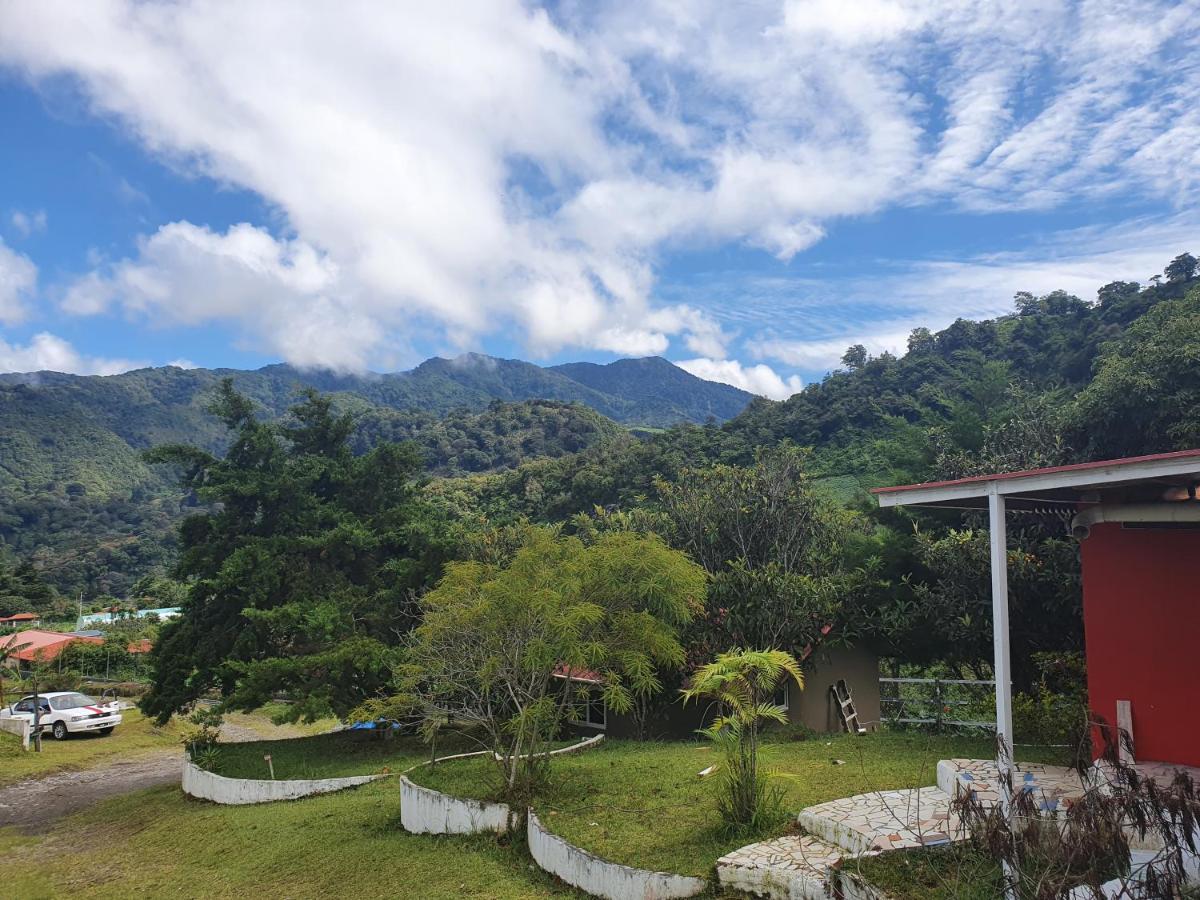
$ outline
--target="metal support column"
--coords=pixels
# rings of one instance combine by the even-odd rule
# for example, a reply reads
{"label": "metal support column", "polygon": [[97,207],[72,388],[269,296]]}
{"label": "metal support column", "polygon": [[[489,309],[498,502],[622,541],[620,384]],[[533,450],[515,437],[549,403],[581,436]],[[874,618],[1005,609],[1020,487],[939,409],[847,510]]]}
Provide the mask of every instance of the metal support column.
{"label": "metal support column", "polygon": [[[1002,741],[1008,752],[998,751],[996,764],[1003,781],[1012,784],[1012,764],[1014,756],[1011,687],[1011,666],[1006,527],[1005,517],[1006,505],[1004,497],[993,482],[989,489],[990,562],[993,616],[994,670],[996,701],[996,728],[998,744]],[[1005,867],[1006,897],[1016,898],[1014,874],[1006,863]],[[1005,816],[1010,814],[1011,796],[1002,783],[1000,787],[1001,808]]]}

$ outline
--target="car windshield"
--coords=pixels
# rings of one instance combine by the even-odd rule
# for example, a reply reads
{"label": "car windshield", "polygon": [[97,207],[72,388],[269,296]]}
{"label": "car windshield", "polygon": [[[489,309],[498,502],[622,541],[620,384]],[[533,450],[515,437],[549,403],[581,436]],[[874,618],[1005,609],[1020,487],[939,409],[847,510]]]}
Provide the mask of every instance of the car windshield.
{"label": "car windshield", "polygon": [[79,693],[71,693],[54,697],[50,699],[51,707],[55,710],[66,710],[93,705],[96,705],[96,701],[92,698],[86,695]]}

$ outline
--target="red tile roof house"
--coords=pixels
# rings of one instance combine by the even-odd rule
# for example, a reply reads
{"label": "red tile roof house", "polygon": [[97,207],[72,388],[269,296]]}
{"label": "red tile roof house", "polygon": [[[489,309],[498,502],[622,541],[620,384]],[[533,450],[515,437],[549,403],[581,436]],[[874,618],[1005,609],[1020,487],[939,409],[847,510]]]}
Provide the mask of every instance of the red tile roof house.
{"label": "red tile roof house", "polygon": [[72,642],[81,641],[98,644],[104,643],[101,638],[74,635],[30,629],[0,638],[0,647],[16,647],[20,648],[8,658],[8,664],[14,666],[31,663],[35,661],[47,662],[53,660]]}
{"label": "red tile roof house", "polygon": [[24,627],[37,628],[41,623],[41,619],[40,615],[32,613],[18,613],[13,615],[4,617],[0,617],[0,629],[12,627]]}
{"label": "red tile roof house", "polygon": [[1008,514],[1027,509],[1060,508],[1074,514],[1070,531],[1080,543],[1089,702],[1093,712],[1131,732],[1137,765],[1152,770],[1200,766],[1200,716],[1195,715],[1200,688],[1195,661],[1200,642],[1200,495],[1200,449],[874,490],[880,507],[917,506],[988,509],[990,531],[997,732],[1012,744],[1012,728],[1006,539]]}

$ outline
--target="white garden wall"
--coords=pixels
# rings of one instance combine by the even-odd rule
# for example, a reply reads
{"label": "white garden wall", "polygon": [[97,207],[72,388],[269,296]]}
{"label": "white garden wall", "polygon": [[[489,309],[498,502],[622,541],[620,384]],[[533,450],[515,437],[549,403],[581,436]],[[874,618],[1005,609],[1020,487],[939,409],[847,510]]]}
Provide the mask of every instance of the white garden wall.
{"label": "white garden wall", "polygon": [[370,782],[388,776],[382,775],[371,775],[324,779],[294,780],[265,780],[229,778],[202,770],[185,757],[183,770],[182,789],[187,795],[225,805],[245,805],[295,799],[308,796],[336,791]]}
{"label": "white garden wall", "polygon": [[23,749],[28,751],[31,737],[31,723],[26,719],[13,717],[11,718],[0,718],[0,731],[7,732],[16,736],[21,740]]}
{"label": "white garden wall", "polygon": [[604,860],[565,841],[545,829],[531,808],[527,820],[527,835],[530,854],[539,867],[587,893],[610,900],[662,900],[691,897],[704,891],[708,883],[701,878],[637,869]]}
{"label": "white garden wall", "polygon": [[406,775],[400,777],[401,793],[401,825],[407,831],[418,834],[468,834],[490,832],[499,834],[506,833],[511,827],[511,811],[508,805],[454,797],[413,783]]}

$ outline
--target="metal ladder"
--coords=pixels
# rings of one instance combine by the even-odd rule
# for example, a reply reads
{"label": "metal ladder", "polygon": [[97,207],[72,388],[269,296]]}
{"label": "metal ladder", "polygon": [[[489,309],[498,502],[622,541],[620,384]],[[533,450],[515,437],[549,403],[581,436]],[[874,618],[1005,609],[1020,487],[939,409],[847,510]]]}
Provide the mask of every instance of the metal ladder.
{"label": "metal ladder", "polygon": [[867,733],[867,729],[860,724],[857,713],[850,690],[844,679],[840,679],[830,686],[830,693],[837,706],[840,719],[847,733],[860,735]]}

